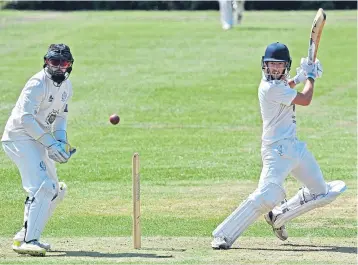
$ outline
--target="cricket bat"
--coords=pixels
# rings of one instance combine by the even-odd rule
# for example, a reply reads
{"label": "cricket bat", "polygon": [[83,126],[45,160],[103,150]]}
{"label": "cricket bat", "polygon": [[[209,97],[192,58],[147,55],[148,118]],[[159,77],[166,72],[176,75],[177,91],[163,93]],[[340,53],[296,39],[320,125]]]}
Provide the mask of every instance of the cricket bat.
{"label": "cricket bat", "polygon": [[321,36],[326,19],[326,15],[323,9],[319,8],[313,21],[311,30],[310,35],[309,45],[308,52],[308,61],[310,64],[315,62],[317,56],[318,48],[320,42]]}

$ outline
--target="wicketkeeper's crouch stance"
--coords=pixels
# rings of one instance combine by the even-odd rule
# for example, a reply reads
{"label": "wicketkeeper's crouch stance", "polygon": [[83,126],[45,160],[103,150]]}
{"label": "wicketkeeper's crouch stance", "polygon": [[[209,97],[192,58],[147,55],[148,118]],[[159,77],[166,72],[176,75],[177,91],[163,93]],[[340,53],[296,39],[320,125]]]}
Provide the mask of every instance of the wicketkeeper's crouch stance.
{"label": "wicketkeeper's crouch stance", "polygon": [[[305,143],[296,138],[296,124],[295,105],[308,106],[312,98],[315,79],[323,74],[322,67],[317,59],[315,63],[309,64],[307,59],[303,58],[297,75],[291,80],[287,80],[291,65],[291,60],[288,49],[284,44],[278,43],[268,45],[262,60],[263,77],[259,87],[258,93],[263,123],[262,146],[261,151],[263,166],[258,187],[244,202],[213,231],[214,239],[211,246],[215,249],[229,249],[235,241],[244,231],[250,225],[263,214],[267,223],[271,225],[276,236],[282,240],[286,240],[288,235],[285,229],[285,223],[315,208],[324,206],[330,203],[346,189],[345,183],[338,180],[326,183],[319,166],[313,156],[307,148]],[[283,184],[285,179],[290,173],[305,186],[294,196],[286,202]],[[292,89],[297,84],[304,81],[305,83],[302,93]],[[281,202],[281,206],[277,206]]]}
{"label": "wicketkeeper's crouch stance", "polygon": [[220,18],[221,24],[223,29],[226,30],[230,29],[236,24],[240,24],[242,19],[244,8],[244,6],[245,0],[219,0]]}
{"label": "wicketkeeper's crouch stance", "polygon": [[29,194],[25,201],[24,220],[23,228],[14,236],[13,250],[21,254],[28,254],[36,256],[44,256],[50,245],[39,241],[42,232],[49,218],[59,202],[63,200],[66,190],[66,186],[63,182],[59,182],[56,171],[55,162],[66,163],[75,150],[68,145],[66,132],[68,107],[67,103],[72,96],[72,86],[68,78],[71,72],[74,60],[69,47],[63,44],[52,44],[44,57],[44,69],[39,72],[29,79],[22,91],[7,123],[1,141],[4,150],[18,168],[21,176],[23,188]]}

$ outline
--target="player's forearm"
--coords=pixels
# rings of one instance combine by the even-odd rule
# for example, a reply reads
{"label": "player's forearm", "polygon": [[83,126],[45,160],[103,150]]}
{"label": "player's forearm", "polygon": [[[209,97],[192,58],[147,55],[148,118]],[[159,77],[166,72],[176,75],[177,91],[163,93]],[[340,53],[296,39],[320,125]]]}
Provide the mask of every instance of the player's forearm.
{"label": "player's forearm", "polygon": [[305,83],[305,85],[301,93],[304,95],[309,105],[311,101],[313,96],[314,86],[314,79],[310,78],[308,78]]}
{"label": "player's forearm", "polygon": [[295,79],[290,79],[289,81],[288,79],[288,84],[290,87],[291,88],[295,88],[296,84],[294,80]]}
{"label": "player's forearm", "polygon": [[55,141],[55,140],[51,134],[45,132],[41,127],[32,114],[26,114],[21,117],[21,123],[24,128],[30,136],[41,143],[46,146],[49,146],[56,142]]}
{"label": "player's forearm", "polygon": [[57,116],[55,121],[52,127],[52,131],[54,136],[56,140],[61,140],[59,141],[67,142],[67,132],[66,134],[67,126],[67,115],[65,114],[62,116]]}

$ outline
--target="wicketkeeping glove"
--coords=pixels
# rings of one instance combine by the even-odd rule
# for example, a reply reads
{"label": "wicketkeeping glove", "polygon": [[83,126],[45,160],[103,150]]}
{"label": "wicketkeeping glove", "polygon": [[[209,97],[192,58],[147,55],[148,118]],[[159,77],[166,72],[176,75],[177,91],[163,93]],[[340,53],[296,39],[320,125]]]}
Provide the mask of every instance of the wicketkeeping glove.
{"label": "wicketkeeping glove", "polygon": [[301,61],[300,68],[299,66],[296,70],[297,74],[296,75],[293,79],[296,84],[303,82],[309,77],[313,79],[319,78],[322,76],[323,72],[323,68],[318,59],[315,60],[317,61],[313,64],[309,64],[307,58],[302,58]]}
{"label": "wicketkeeping glove", "polygon": [[47,148],[48,152],[48,156],[53,160],[60,163],[66,163],[71,156],[72,155],[76,152],[76,149],[71,147],[69,144],[58,141],[56,143],[48,147]]}

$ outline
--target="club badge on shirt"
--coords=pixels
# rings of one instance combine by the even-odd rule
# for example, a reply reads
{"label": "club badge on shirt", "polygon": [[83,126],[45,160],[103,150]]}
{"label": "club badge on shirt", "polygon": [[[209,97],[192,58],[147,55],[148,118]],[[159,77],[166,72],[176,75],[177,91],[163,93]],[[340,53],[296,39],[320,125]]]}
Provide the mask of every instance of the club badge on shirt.
{"label": "club badge on shirt", "polygon": [[59,111],[57,110],[52,110],[48,115],[45,120],[48,125],[50,125],[54,122],[56,118],[59,113]]}

